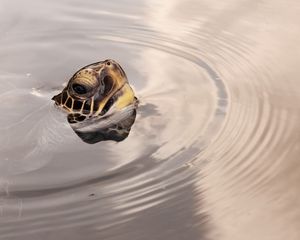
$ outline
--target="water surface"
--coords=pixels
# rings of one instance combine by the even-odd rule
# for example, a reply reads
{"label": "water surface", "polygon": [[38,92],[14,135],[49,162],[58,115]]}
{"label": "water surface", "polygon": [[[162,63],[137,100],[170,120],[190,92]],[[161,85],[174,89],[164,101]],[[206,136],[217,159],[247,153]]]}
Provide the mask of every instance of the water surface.
{"label": "water surface", "polygon": [[[0,240],[109,239],[113,240],[220,239],[298,240],[300,236],[300,192],[299,135],[300,97],[299,83],[300,41],[299,17],[300,5],[296,0],[254,1],[201,1],[157,0],[91,1],[0,0],[0,83],[0,134]],[[109,58],[116,59],[124,69],[140,101],[136,120],[128,137],[120,143],[109,141],[91,145],[81,141],[69,126],[64,115],[54,107],[51,97],[61,91],[63,85],[80,67]]]}

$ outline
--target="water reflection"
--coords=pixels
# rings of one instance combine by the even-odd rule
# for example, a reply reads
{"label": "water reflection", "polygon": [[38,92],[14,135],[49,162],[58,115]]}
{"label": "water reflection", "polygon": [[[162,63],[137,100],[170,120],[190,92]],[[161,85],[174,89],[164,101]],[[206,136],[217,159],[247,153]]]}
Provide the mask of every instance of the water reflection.
{"label": "water reflection", "polygon": [[99,127],[96,127],[94,131],[77,131],[76,128],[73,128],[74,132],[85,142],[91,144],[93,144],[102,141],[108,140],[112,140],[118,142],[122,141],[127,138],[131,129],[131,126],[134,124],[136,116],[136,110],[134,109],[131,114],[123,120],[117,123],[114,123],[106,127],[102,128],[101,126],[102,124],[100,119],[98,123]]}

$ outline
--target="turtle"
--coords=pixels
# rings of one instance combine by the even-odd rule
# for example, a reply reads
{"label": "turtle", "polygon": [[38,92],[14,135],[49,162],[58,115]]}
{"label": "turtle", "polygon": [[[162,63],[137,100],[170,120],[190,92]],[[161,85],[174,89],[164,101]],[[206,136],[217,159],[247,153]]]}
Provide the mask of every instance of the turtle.
{"label": "turtle", "polygon": [[106,60],[90,64],[81,68],[71,77],[66,86],[60,93],[52,97],[57,107],[67,113],[67,119],[70,125],[77,135],[84,141],[92,144],[100,141],[113,140],[118,142],[124,140],[128,135],[136,117],[136,111],[138,104],[138,100],[131,86],[130,86],[126,75],[119,63],[111,59]]}

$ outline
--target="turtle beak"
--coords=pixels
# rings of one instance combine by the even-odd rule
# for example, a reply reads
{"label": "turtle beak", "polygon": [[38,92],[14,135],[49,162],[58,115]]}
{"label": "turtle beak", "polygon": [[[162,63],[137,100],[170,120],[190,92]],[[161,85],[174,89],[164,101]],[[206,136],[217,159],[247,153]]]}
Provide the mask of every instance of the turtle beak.
{"label": "turtle beak", "polygon": [[59,94],[54,96],[53,96],[51,100],[55,101],[56,106],[57,105],[60,105],[62,101],[62,93]]}

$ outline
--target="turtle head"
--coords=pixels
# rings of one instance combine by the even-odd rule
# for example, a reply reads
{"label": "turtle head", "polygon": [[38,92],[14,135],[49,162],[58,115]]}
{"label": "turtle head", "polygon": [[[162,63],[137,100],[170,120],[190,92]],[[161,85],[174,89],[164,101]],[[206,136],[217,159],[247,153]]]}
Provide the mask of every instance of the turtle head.
{"label": "turtle head", "polygon": [[136,117],[137,98],[135,97],[132,89],[129,84],[125,73],[119,64],[112,60],[107,60],[95,63],[84,67],[78,71],[72,76],[67,85],[60,93],[52,98],[57,106],[67,112],[68,116],[68,121],[75,133],[86,143],[94,143],[106,140],[122,141],[127,137]]}
{"label": "turtle head", "polygon": [[119,64],[113,60],[108,59],[100,62],[94,63],[84,67],[78,71],[72,76],[67,85],[62,92],[52,98],[56,102],[54,103],[68,113],[68,120],[70,124],[75,124],[94,117],[102,118],[107,117],[131,105],[135,105],[136,101],[133,91],[130,87],[125,73]]}

